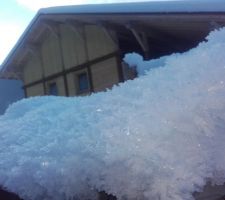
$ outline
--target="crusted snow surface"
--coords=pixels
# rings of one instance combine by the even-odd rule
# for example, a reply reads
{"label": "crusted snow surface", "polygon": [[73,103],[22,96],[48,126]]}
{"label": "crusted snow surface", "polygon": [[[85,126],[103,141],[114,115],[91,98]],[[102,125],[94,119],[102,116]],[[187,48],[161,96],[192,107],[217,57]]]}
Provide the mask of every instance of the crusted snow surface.
{"label": "crusted snow surface", "polygon": [[144,75],[150,70],[154,68],[162,67],[165,66],[165,63],[169,57],[171,57],[171,55],[169,56],[165,56],[161,57],[158,59],[153,59],[148,61],[144,60],[143,56],[137,53],[133,52],[134,53],[128,53],[124,55],[123,61],[131,68],[135,69],[137,71],[137,75],[140,76]]}
{"label": "crusted snow surface", "polygon": [[37,97],[22,100],[12,105],[0,119],[0,184],[9,190],[15,192],[26,200],[58,200],[75,198],[76,199],[97,199],[97,191],[104,191],[115,196],[119,199],[168,200],[193,200],[192,193],[196,191],[200,191],[208,179],[217,184],[222,184],[225,180],[225,50],[225,28],[212,32],[207,38],[208,42],[203,42],[197,47],[185,53],[171,55],[164,60],[165,66],[151,69],[142,76],[134,80],[123,83],[106,92],[102,92],[85,97]]}

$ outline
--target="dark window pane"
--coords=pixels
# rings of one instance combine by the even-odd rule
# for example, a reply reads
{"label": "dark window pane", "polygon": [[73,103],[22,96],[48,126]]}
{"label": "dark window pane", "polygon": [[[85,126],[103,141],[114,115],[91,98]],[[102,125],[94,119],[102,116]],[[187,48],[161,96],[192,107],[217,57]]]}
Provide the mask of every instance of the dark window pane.
{"label": "dark window pane", "polygon": [[80,92],[83,92],[88,90],[89,89],[88,78],[87,73],[81,73],[83,74],[79,74],[78,77],[78,88]]}
{"label": "dark window pane", "polygon": [[53,95],[57,96],[58,95],[58,91],[56,83],[53,83],[49,84],[49,95]]}

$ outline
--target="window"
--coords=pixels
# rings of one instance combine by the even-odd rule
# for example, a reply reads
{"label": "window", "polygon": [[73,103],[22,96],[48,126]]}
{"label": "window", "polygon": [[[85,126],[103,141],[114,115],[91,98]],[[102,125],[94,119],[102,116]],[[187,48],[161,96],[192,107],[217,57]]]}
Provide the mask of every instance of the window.
{"label": "window", "polygon": [[77,75],[78,85],[78,91],[79,93],[88,92],[89,90],[89,85],[87,72],[82,72],[84,73],[81,73]]}
{"label": "window", "polygon": [[57,85],[54,81],[53,83],[50,83],[49,86],[49,95],[52,95],[57,96],[58,94],[58,90]]}

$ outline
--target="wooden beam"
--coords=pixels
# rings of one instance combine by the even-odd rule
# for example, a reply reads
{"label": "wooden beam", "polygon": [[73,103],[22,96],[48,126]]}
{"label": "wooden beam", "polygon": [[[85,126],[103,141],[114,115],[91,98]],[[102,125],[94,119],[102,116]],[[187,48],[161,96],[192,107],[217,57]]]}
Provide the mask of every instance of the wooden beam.
{"label": "wooden beam", "polygon": [[39,58],[39,55],[37,46],[36,46],[32,44],[28,44],[27,46],[26,44],[26,48],[28,52],[29,52],[34,56]]}
{"label": "wooden beam", "polygon": [[77,34],[78,34],[81,39],[84,40],[84,36],[85,32],[84,27],[84,23],[79,22],[79,21],[67,19],[65,22],[68,27]]}
{"label": "wooden beam", "polygon": [[98,26],[99,27],[103,30],[106,35],[112,40],[117,47],[119,46],[119,43],[116,30],[114,29],[113,31],[111,27],[110,29],[109,26],[105,25],[107,24],[101,21],[97,21],[96,23]]}
{"label": "wooden beam", "polygon": [[90,65],[87,65],[87,69],[89,82],[90,92],[93,93],[94,91],[93,81],[91,67]]}
{"label": "wooden beam", "polygon": [[122,61],[120,57],[119,52],[116,57],[117,65],[118,76],[119,82],[124,82],[124,76],[122,66]]}
{"label": "wooden beam", "polygon": [[149,57],[149,46],[147,41],[147,37],[145,33],[143,32],[140,33],[134,26],[129,23],[126,26],[126,28],[130,30],[136,39],[138,43],[141,47],[144,53],[144,56],[147,60]]}
{"label": "wooden beam", "polygon": [[51,21],[47,20],[43,20],[42,23],[45,27],[47,29],[52,33],[53,33],[53,36],[54,34],[57,38],[61,36],[60,35],[58,28],[58,23]]}
{"label": "wooden beam", "polygon": [[[41,67],[41,71],[42,77],[43,79],[45,77],[45,73],[44,64],[42,53],[40,45],[36,50],[38,51],[36,52],[40,62]],[[47,90],[45,81],[43,81],[42,85],[43,83],[43,86],[44,94],[47,95]]]}
{"label": "wooden beam", "polygon": [[61,32],[59,28],[59,26],[57,26],[58,38],[59,47],[61,62],[63,73],[64,88],[65,90],[65,96],[69,96],[69,90],[68,85],[67,76],[65,72],[66,68],[65,67],[65,62],[63,54],[62,38]]}
{"label": "wooden beam", "polygon": [[25,88],[31,87],[35,85],[43,82],[44,81],[46,82],[54,79],[64,75],[64,74],[67,75],[67,74],[81,70],[87,67],[87,66],[91,66],[96,64],[105,60],[107,60],[118,55],[118,51],[117,51],[95,59],[87,62],[80,65],[75,66],[69,69],[67,69],[64,71],[59,72],[54,74],[38,80],[33,82],[26,85],[24,85],[24,89]]}
{"label": "wooden beam", "polygon": [[89,81],[90,91],[92,94],[94,91],[93,80],[92,76],[92,72],[91,67],[92,63],[89,62],[90,57],[89,59],[88,45],[87,40],[87,34],[86,36],[85,31],[83,35],[84,39],[84,44],[86,59],[88,61],[87,64],[87,69]]}
{"label": "wooden beam", "polygon": [[24,47],[21,51],[22,52],[19,57],[18,56],[15,60],[16,65],[19,66],[20,66],[27,63],[27,60],[28,62],[30,52]]}
{"label": "wooden beam", "polygon": [[[164,31],[160,30],[157,28],[145,23],[139,23],[132,21],[131,21],[124,25],[128,28],[130,27],[128,26],[134,27],[134,28],[138,34],[139,32],[140,36],[143,32],[146,35],[143,37],[146,37],[150,39],[159,41],[161,43],[171,46],[171,45],[173,46],[175,50],[180,51],[182,45],[185,44],[190,43],[190,41],[185,38],[179,37],[169,33],[169,32]],[[147,40],[145,39],[141,38],[144,40]],[[140,37],[142,37],[141,35]]]}
{"label": "wooden beam", "polygon": [[28,97],[27,92],[27,88],[23,87],[22,88],[24,91],[24,97],[27,98]]}
{"label": "wooden beam", "polygon": [[145,59],[149,59],[150,55],[150,51],[149,47],[148,38],[145,32],[140,32],[140,36],[145,47],[144,56]]}
{"label": "wooden beam", "polygon": [[[29,43],[26,45],[26,49],[34,56],[40,61],[41,69],[41,74],[43,80],[45,76],[44,68],[43,55],[42,57],[41,49],[40,45],[36,44],[33,44]],[[43,82],[43,88],[45,96],[47,94],[47,90],[45,82]]]}
{"label": "wooden beam", "polygon": [[[59,45],[60,57],[62,69],[63,73],[65,70],[65,63],[63,54],[62,43],[62,36],[60,30],[59,23],[53,21],[47,20],[43,20],[42,23],[53,35],[55,35],[58,41]],[[62,74],[64,82],[65,96],[69,96],[69,94],[67,78],[65,73]],[[46,86],[44,82],[43,85],[44,83],[44,88],[45,92],[47,92],[46,90]],[[45,77],[43,80],[45,81]]]}

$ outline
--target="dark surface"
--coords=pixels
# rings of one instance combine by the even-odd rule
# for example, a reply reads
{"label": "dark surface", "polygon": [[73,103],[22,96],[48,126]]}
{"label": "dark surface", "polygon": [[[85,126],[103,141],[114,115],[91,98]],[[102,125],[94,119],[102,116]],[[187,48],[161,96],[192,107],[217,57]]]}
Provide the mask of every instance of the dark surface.
{"label": "dark surface", "polygon": [[7,191],[0,188],[0,200],[23,200],[19,198],[19,196],[13,193],[11,193]]}
{"label": "dark surface", "polygon": [[116,200],[118,199],[114,196],[110,194],[105,193],[107,192],[102,191],[100,192],[99,193],[98,200]]}

